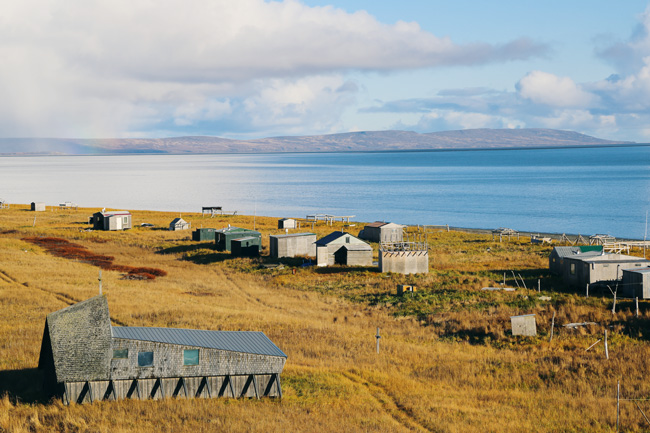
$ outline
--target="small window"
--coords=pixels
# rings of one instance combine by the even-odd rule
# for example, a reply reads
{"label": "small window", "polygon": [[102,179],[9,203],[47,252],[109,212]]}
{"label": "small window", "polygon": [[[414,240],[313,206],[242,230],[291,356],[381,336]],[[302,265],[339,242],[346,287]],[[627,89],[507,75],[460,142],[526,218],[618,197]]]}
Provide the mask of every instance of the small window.
{"label": "small window", "polygon": [[138,355],[138,366],[141,367],[153,366],[153,352],[139,352]]}
{"label": "small window", "polygon": [[640,264],[635,264],[636,268],[637,267],[643,266]]}
{"label": "small window", "polygon": [[350,243],[350,237],[348,237],[350,236],[346,237],[346,243]]}
{"label": "small window", "polygon": [[123,217],[123,222],[124,224],[128,224],[128,217]]}
{"label": "small window", "polygon": [[575,275],[576,271],[576,268],[574,263],[571,263],[570,266],[570,273],[571,275]]}
{"label": "small window", "polygon": [[187,350],[183,350],[183,365],[198,365],[199,363],[199,350],[197,349],[191,349]]}
{"label": "small window", "polygon": [[609,264],[604,264],[603,267],[609,267]]}
{"label": "small window", "polygon": [[113,352],[113,359],[127,359],[128,357],[128,349],[114,349]]}

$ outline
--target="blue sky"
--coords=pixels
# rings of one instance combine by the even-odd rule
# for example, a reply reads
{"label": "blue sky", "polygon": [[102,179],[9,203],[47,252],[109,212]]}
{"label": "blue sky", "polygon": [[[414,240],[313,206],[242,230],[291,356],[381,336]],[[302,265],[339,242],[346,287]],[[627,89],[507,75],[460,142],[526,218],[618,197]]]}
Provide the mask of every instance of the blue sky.
{"label": "blue sky", "polygon": [[572,130],[608,139],[650,142],[650,10],[647,2],[631,0],[617,3],[595,0],[529,2],[515,1],[326,1],[316,0],[267,2],[260,0],[165,0],[160,2],[91,0],[82,3],[27,0],[0,4],[0,50],[4,64],[0,71],[0,136],[97,138],[208,135],[237,138],[336,133],[363,130],[405,129],[420,132],[474,128],[552,128]]}

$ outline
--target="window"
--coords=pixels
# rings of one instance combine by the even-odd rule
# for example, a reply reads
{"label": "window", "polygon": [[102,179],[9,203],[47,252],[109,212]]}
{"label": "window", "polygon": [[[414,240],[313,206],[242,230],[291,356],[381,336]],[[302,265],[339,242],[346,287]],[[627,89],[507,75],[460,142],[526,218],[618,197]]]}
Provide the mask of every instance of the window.
{"label": "window", "polygon": [[138,355],[138,366],[141,367],[153,366],[153,352],[139,352]]}
{"label": "window", "polygon": [[128,217],[123,217],[123,222],[124,224],[128,224]]}
{"label": "window", "polygon": [[576,268],[574,263],[571,263],[570,266],[570,273],[571,275],[575,275],[576,271]]}
{"label": "window", "polygon": [[198,365],[199,363],[199,350],[197,349],[191,349],[187,350],[183,350],[183,365]]}
{"label": "window", "polygon": [[127,359],[128,357],[128,349],[114,349],[113,352],[113,359]]}

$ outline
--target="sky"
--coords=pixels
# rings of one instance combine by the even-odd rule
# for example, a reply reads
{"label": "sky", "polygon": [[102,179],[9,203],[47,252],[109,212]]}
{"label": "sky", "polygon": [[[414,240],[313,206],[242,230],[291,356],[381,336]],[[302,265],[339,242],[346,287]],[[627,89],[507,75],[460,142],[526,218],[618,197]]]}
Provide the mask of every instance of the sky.
{"label": "sky", "polygon": [[0,3],[0,137],[124,138],[205,135],[239,139],[396,129],[423,132],[478,128],[549,128],[571,130],[607,139],[650,142],[650,3],[641,1],[549,0],[543,2],[446,0],[291,0],[270,2],[259,0],[89,0],[83,1],[25,0]]}

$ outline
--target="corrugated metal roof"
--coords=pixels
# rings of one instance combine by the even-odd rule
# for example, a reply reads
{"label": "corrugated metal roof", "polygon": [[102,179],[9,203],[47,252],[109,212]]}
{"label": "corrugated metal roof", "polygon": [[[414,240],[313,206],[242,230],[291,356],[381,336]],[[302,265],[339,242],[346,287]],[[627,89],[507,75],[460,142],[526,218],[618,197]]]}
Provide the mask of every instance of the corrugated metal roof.
{"label": "corrugated metal roof", "polygon": [[623,269],[624,272],[630,272],[646,274],[646,273],[650,273],[650,267],[646,267],[644,268],[639,268]]}
{"label": "corrugated metal roof", "polygon": [[366,227],[370,227],[377,228],[381,227],[387,224],[388,223],[384,222],[377,221],[369,224],[366,224]]}
{"label": "corrugated metal roof", "polygon": [[270,235],[270,237],[277,238],[287,238],[305,236],[317,236],[313,233],[291,233],[293,234],[274,235]]}
{"label": "corrugated metal roof", "polygon": [[172,328],[138,327],[111,327],[113,338],[118,338],[181,345],[214,349],[272,356],[287,357],[263,332],[247,331],[218,331]]}
{"label": "corrugated metal roof", "polygon": [[583,247],[577,246],[559,246],[554,248],[555,251],[560,258],[573,257],[591,257],[600,255],[602,252],[602,246],[598,249],[583,249]]}

